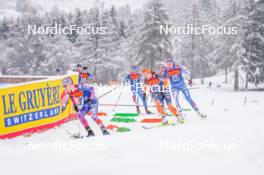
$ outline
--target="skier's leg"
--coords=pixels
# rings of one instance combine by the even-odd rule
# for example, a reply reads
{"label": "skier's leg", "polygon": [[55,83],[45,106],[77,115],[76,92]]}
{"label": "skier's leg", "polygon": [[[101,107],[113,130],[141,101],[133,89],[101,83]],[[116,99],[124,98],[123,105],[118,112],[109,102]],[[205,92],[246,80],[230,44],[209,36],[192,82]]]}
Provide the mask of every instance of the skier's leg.
{"label": "skier's leg", "polygon": [[177,109],[173,106],[170,93],[166,91],[167,92],[162,93],[164,94],[164,99],[171,113],[175,116],[179,115],[178,114],[178,113]]}
{"label": "skier's leg", "polygon": [[164,100],[164,96],[163,98],[160,94],[159,97],[160,98],[154,98],[156,99],[155,102],[157,110],[161,115],[162,117],[162,123],[164,124],[168,124],[168,121],[166,117],[166,113],[164,109],[164,102],[163,104]]}
{"label": "skier's leg", "polygon": [[136,92],[132,92],[132,97],[134,104],[135,102],[137,112],[139,115],[140,111],[138,103],[138,99],[137,94]]}
{"label": "skier's leg", "polygon": [[148,114],[152,113],[148,110],[147,103],[145,96],[144,97],[143,92],[139,92],[138,95],[142,102],[144,106],[145,110],[146,113]]}
{"label": "skier's leg", "polygon": [[164,109],[160,100],[156,99],[155,102],[157,111],[163,116],[165,116],[166,113],[165,113]]}
{"label": "skier's leg", "polygon": [[174,98],[176,107],[179,111],[182,111],[182,109],[179,102],[179,89],[172,89],[172,94]]}
{"label": "skier's leg", "polygon": [[80,121],[85,128],[88,128],[89,126],[87,120],[86,121],[85,116],[88,111],[86,106],[83,106],[81,110],[78,112],[77,116]]}
{"label": "skier's leg", "polygon": [[185,88],[182,90],[181,91],[185,97],[188,102],[196,112],[199,111],[199,110],[196,104],[191,97],[189,90],[186,88]]}
{"label": "skier's leg", "polygon": [[164,95],[166,103],[171,113],[176,117],[177,117],[179,123],[184,123],[184,118],[183,120],[182,114],[179,110],[179,113],[176,108],[176,107],[173,106],[171,98],[170,92],[164,92]]}
{"label": "skier's leg", "polygon": [[186,99],[192,107],[197,113],[201,118],[206,118],[207,116],[206,115],[201,113],[199,110],[199,109],[196,104],[191,97],[189,90],[186,88],[182,90],[182,92],[184,95]]}
{"label": "skier's leg", "polygon": [[109,134],[105,126],[102,122],[98,117],[97,115],[98,111],[98,101],[95,102],[95,103],[91,105],[91,111],[92,115],[91,113],[92,116],[91,116],[94,122],[99,126],[101,130],[104,135],[109,135]]}
{"label": "skier's leg", "polygon": [[88,124],[87,119],[86,121],[85,116],[89,110],[89,107],[86,105],[84,105],[80,111],[79,111],[77,115],[79,120],[80,120],[82,124],[85,128],[88,134],[87,137],[93,136],[95,135]]}

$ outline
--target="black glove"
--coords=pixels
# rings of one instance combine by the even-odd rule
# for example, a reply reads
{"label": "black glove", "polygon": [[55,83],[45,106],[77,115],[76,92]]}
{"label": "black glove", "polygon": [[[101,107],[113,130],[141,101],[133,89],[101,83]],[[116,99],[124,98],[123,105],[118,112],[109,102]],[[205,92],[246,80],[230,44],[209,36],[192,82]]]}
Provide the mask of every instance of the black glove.
{"label": "black glove", "polygon": [[143,93],[143,97],[146,101],[147,100],[147,96],[146,93]]}
{"label": "black glove", "polygon": [[88,99],[87,102],[90,106],[91,105],[93,100],[92,99]]}
{"label": "black glove", "polygon": [[78,105],[74,105],[74,108],[76,112],[80,112],[79,111]]}
{"label": "black glove", "polygon": [[193,83],[191,79],[190,81],[189,79],[188,84],[191,88],[193,84]]}

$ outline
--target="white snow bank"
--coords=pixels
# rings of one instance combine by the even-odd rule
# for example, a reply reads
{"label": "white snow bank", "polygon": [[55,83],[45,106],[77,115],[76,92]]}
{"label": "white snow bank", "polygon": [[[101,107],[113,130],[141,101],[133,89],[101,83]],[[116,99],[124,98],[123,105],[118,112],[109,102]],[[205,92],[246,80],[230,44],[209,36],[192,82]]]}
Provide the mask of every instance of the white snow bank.
{"label": "white snow bank", "polygon": [[[77,175],[98,174],[121,175],[150,174],[154,175],[163,174],[188,174],[221,175],[225,174],[230,175],[235,174],[246,175],[251,174],[258,175],[262,175],[264,171],[264,129],[263,125],[264,121],[263,113],[264,97],[261,92],[240,92],[236,93],[228,91],[218,91],[205,88],[199,88],[191,91],[193,97],[200,109],[208,115],[208,119],[204,120],[199,119],[194,112],[186,112],[186,124],[173,127],[166,127],[149,130],[142,129],[140,123],[128,124],[121,125],[131,128],[132,132],[123,134],[113,133],[107,137],[102,136],[99,130],[89,118],[91,126],[95,131],[98,136],[93,138],[81,140],[71,140],[66,131],[86,133],[80,125],[78,121],[68,123],[58,128],[50,130],[44,133],[34,135],[30,137],[21,137],[11,140],[0,141],[0,153],[1,157],[0,162],[2,169],[2,174],[26,174],[31,175],[36,174],[45,175],[49,174],[64,175],[79,174]],[[114,103],[119,96],[119,92],[115,91],[110,95],[106,96],[99,101],[102,103]],[[109,124],[113,111],[113,107],[102,107],[100,110],[108,113],[109,117],[102,117],[104,123]],[[130,93],[124,93],[121,97],[119,103],[122,104],[132,104]],[[135,112],[135,108],[127,107],[118,107],[115,112]],[[190,108],[186,101],[182,102],[183,107]],[[59,147],[58,145],[67,145],[64,149]],[[247,97],[247,101],[244,105],[244,97]],[[57,149],[53,146],[57,144]]]}

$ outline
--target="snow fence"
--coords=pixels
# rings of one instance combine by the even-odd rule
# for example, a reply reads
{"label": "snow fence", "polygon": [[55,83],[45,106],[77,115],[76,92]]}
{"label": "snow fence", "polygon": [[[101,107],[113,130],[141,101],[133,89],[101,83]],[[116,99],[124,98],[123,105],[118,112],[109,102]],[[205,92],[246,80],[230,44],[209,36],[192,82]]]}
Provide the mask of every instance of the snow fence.
{"label": "snow fence", "polygon": [[[59,77],[49,78],[44,80],[36,81],[20,84],[0,87],[0,139],[13,138],[22,135],[28,135],[33,133],[42,131],[53,127],[58,126],[76,117],[70,101],[67,96],[67,95],[62,86],[62,79],[67,76],[61,76]],[[66,75],[73,79],[74,83],[77,83],[78,79],[78,74],[72,74]]]}

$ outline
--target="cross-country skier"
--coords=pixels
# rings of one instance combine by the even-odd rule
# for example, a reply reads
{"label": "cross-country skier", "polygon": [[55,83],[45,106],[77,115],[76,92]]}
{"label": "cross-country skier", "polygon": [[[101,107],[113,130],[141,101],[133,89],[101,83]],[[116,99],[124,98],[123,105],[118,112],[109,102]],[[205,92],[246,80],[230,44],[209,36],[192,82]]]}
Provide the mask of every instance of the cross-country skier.
{"label": "cross-country skier", "polygon": [[82,68],[81,77],[82,78],[86,78],[84,79],[88,78],[93,79],[94,78],[93,74],[89,73],[88,69],[89,68],[85,66]]}
{"label": "cross-country skier", "polygon": [[183,77],[183,74],[186,74],[189,78],[188,84],[191,86],[192,86],[192,81],[190,78],[190,74],[183,66],[175,64],[176,63],[172,60],[170,59],[166,61],[166,69],[163,69],[163,71],[162,75],[164,79],[169,79],[171,88],[172,94],[175,100],[176,106],[181,112],[182,110],[182,109],[179,102],[179,92],[182,92],[186,99],[192,107],[197,113],[200,117],[205,118],[206,118],[206,115],[204,115],[201,113],[200,113],[199,109],[196,104],[191,97],[189,90],[187,87]]}
{"label": "cross-country skier", "polygon": [[101,120],[97,117],[98,109],[98,100],[95,95],[94,89],[93,87],[88,85],[89,84],[83,84],[80,90],[79,86],[75,85],[73,89],[72,87],[72,83],[73,85],[71,78],[67,78],[62,81],[63,86],[67,92],[72,102],[77,113],[77,116],[86,130],[88,134],[87,133],[87,137],[90,137],[95,135],[94,133],[88,124],[87,120],[85,118],[86,114],[91,111],[92,118],[97,124],[100,128],[104,136],[105,135],[109,135],[109,133],[104,125]]}
{"label": "cross-country skier", "polygon": [[144,90],[150,92],[150,93],[152,97],[155,101],[156,107],[158,112],[162,115],[163,123],[167,124],[166,113],[164,107],[165,101],[169,109],[174,116],[178,118],[178,122],[183,123],[183,118],[180,112],[178,112],[176,108],[172,104],[170,92],[161,76],[159,75],[147,68],[146,68],[142,70],[143,75],[145,79],[144,80],[145,85],[144,86]]}
{"label": "cross-country skier", "polygon": [[143,92],[142,87],[142,77],[140,73],[139,72],[138,66],[134,65],[132,67],[131,65],[131,70],[130,72],[125,79],[125,82],[130,82],[130,84],[132,95],[133,101],[136,105],[137,112],[138,114],[140,113],[139,102],[139,98],[140,98],[144,106],[146,114],[150,114],[152,113],[148,110],[146,98],[146,94]]}
{"label": "cross-country skier", "polygon": [[76,67],[77,68],[73,71],[75,71],[79,74],[78,81],[79,83],[81,78],[81,73],[83,69],[83,68],[81,64],[77,64]]}
{"label": "cross-country skier", "polygon": [[91,79],[94,79],[94,76],[90,73],[88,71],[88,67],[86,66],[82,66],[81,64],[77,64],[76,69],[73,71],[76,71],[79,75],[78,82],[80,83],[82,77],[87,78],[87,77]]}

